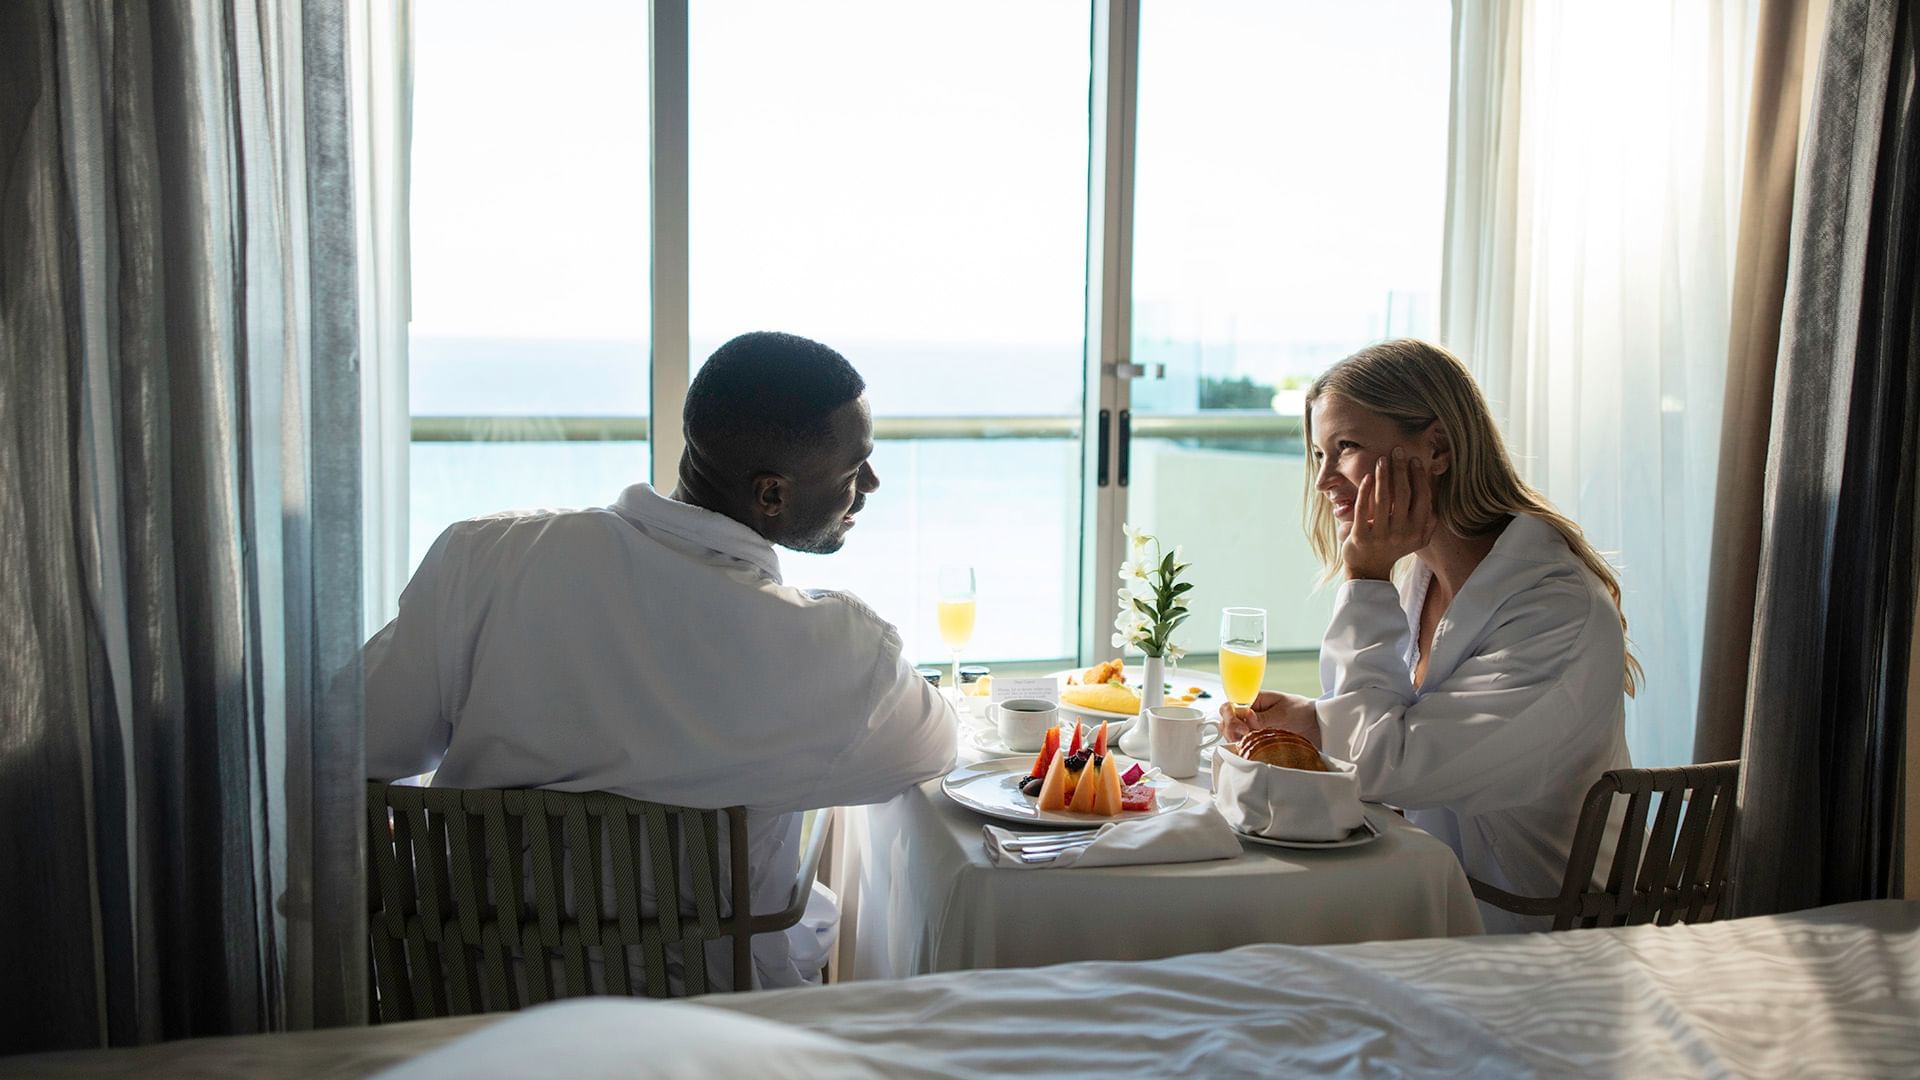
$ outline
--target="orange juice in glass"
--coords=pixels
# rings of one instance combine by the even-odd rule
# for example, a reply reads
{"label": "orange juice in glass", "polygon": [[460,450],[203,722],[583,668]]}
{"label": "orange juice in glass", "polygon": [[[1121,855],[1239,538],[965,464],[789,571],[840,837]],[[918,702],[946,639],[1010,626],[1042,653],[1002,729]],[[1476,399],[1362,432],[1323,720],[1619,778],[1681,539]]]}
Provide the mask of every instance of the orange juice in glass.
{"label": "orange juice in glass", "polygon": [[1267,658],[1266,643],[1266,611],[1255,608],[1226,608],[1223,612],[1220,639],[1219,668],[1224,691],[1229,701],[1238,706],[1250,705],[1259,691],[1264,676]]}
{"label": "orange juice in glass", "polygon": [[971,566],[944,566],[939,573],[937,607],[937,621],[940,635],[952,653],[953,661],[951,696],[957,705],[964,705],[959,672],[961,652],[970,641],[974,628],[976,613],[975,573]]}
{"label": "orange juice in glass", "polygon": [[942,599],[938,601],[937,610],[938,625],[941,638],[951,651],[957,653],[969,643],[974,627],[976,611],[976,599]]}

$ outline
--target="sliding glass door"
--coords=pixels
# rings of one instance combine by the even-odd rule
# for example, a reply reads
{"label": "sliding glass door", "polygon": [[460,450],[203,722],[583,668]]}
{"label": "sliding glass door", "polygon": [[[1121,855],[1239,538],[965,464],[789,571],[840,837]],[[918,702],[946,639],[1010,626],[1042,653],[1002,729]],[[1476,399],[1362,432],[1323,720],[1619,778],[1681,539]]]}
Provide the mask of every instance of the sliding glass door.
{"label": "sliding glass door", "polygon": [[842,551],[830,557],[781,553],[787,578],[798,585],[851,589],[900,627],[910,655],[933,661],[946,653],[934,625],[940,567],[971,564],[978,576],[978,618],[964,655],[989,660],[1071,657],[1077,628],[1089,9],[1084,0],[1022,0],[961,4],[704,0],[689,11],[689,318],[692,370],[724,339],[746,330],[779,329],[822,340],[844,353],[866,378],[876,423],[875,467],[882,482]]}
{"label": "sliding glass door", "polygon": [[1276,653],[1317,651],[1331,604],[1300,526],[1307,479],[1300,418],[1305,387],[1330,364],[1373,340],[1436,334],[1445,192],[1451,6],[1444,0],[1369,0],[1363,3],[1272,3],[1265,0],[1146,0],[1141,6],[1132,246],[1130,357],[1141,373],[1130,380],[1128,517],[1183,550],[1193,565],[1192,618],[1181,639],[1194,655],[1216,652],[1220,608],[1230,605],[1266,608],[1269,646]]}
{"label": "sliding glass door", "polygon": [[647,7],[620,0],[558,0],[535,8],[509,0],[416,0],[411,171],[410,490],[409,565],[415,565],[444,526],[460,518],[514,508],[606,505],[628,484],[647,479],[649,401]]}

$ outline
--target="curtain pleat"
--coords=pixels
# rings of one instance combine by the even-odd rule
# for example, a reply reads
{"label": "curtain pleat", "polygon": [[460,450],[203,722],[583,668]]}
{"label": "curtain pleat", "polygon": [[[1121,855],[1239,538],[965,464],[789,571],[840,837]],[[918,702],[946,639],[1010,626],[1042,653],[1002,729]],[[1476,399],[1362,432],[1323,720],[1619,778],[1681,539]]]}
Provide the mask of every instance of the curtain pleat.
{"label": "curtain pleat", "polygon": [[1693,760],[1704,762],[1730,760],[1741,756],[1762,520],[1762,498],[1786,285],[1803,95],[1803,73],[1810,14],[1806,0],[1765,0],[1760,9],[1734,281],[1719,469],[1717,482]]}
{"label": "curtain pleat", "polygon": [[346,15],[338,0],[127,3],[28,0],[0,5],[0,340],[0,510],[10,522],[0,541],[0,887],[0,1053],[353,1021],[363,1004],[360,889],[359,438],[355,239],[345,86]]}
{"label": "curtain pleat", "polygon": [[1920,356],[1917,352],[1915,268],[1920,262],[1920,216],[1916,216],[1915,5],[1899,0],[1838,0],[1830,11],[1807,144],[1800,166],[1768,472],[1747,704],[1736,905],[1746,915],[1889,895],[1893,887],[1914,586],[1914,473],[1920,428]]}

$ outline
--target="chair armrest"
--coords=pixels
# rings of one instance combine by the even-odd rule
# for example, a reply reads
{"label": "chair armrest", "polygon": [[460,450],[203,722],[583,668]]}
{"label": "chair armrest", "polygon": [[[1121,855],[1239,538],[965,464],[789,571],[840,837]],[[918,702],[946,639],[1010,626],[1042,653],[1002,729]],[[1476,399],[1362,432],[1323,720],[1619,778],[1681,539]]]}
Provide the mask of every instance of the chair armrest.
{"label": "chair armrest", "polygon": [[811,895],[812,884],[818,877],[819,869],[833,822],[833,811],[829,808],[818,811],[813,830],[800,862],[790,902],[786,909],[776,913],[753,916],[749,921],[750,933],[757,934],[780,931],[797,924],[803,915]]}
{"label": "chair armrest", "polygon": [[1508,892],[1469,876],[1469,884],[1476,899],[1516,914],[1534,916],[1552,916],[1557,914],[1561,906],[1560,897],[1541,898],[1525,897]]}

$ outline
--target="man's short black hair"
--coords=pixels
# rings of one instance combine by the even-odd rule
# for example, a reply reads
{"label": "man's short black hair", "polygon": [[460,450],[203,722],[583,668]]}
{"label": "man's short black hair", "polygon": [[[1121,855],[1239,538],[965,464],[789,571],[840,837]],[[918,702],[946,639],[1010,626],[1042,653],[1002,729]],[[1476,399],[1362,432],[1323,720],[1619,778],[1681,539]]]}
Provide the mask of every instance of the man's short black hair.
{"label": "man's short black hair", "polygon": [[830,415],[865,392],[865,381],[840,353],[816,341],[782,332],[762,331],[739,335],[716,350],[690,382],[682,418],[687,442],[700,456],[748,470],[782,465],[794,451],[824,443],[831,436]]}

